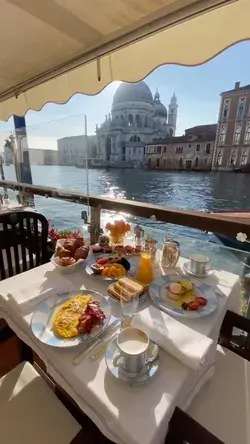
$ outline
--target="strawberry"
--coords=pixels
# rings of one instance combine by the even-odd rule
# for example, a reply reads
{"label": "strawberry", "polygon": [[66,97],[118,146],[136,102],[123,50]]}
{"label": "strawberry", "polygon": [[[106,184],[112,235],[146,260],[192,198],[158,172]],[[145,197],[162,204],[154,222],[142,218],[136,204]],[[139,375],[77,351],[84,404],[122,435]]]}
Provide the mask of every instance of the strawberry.
{"label": "strawberry", "polygon": [[195,311],[199,309],[200,307],[199,301],[198,303],[196,299],[188,303],[188,310]]}
{"label": "strawberry", "polygon": [[195,301],[197,301],[201,307],[205,306],[207,303],[207,299],[203,297],[196,297]]}

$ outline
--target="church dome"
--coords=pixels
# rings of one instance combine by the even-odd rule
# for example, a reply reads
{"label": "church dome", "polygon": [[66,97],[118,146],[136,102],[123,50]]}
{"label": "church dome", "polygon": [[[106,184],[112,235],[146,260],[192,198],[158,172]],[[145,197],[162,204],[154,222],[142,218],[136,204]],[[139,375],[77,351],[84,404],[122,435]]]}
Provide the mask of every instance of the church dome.
{"label": "church dome", "polygon": [[157,90],[154,97],[154,116],[157,117],[162,117],[167,118],[167,110],[165,106],[164,106],[160,100],[160,96],[158,90]]}
{"label": "church dome", "polygon": [[151,104],[153,104],[153,97],[151,92],[150,89],[145,82],[141,81],[142,82],[134,83],[122,83],[117,89],[114,95],[113,101],[113,105],[117,104],[121,102],[134,101],[138,101],[147,102]]}

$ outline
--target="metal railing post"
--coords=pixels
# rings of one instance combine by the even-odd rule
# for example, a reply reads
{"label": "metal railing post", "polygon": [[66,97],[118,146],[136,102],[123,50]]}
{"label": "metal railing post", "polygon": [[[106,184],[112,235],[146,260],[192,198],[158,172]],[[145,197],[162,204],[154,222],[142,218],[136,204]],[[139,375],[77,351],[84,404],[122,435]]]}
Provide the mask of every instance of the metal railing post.
{"label": "metal railing post", "polygon": [[99,234],[100,236],[101,224],[101,206],[99,205],[97,206],[91,206],[91,212],[90,231],[90,237],[91,245],[92,245],[98,242]]}

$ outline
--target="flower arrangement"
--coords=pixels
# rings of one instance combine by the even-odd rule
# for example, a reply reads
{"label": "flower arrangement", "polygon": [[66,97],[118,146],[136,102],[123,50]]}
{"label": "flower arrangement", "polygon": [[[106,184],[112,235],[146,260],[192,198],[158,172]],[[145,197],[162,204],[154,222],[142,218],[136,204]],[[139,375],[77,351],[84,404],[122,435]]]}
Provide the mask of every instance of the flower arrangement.
{"label": "flower arrangement", "polygon": [[125,234],[131,230],[131,228],[130,224],[127,223],[122,220],[117,220],[113,222],[115,223],[107,223],[105,228],[110,232],[111,239],[112,243],[116,243],[118,244],[123,242],[123,237],[124,239]]}
{"label": "flower arrangement", "polygon": [[75,239],[79,237],[83,237],[83,234],[81,230],[80,229],[74,230],[76,231],[66,230],[57,230],[51,220],[49,220],[49,235],[51,240],[53,244],[56,244],[57,240],[60,239],[64,239],[68,238]]}

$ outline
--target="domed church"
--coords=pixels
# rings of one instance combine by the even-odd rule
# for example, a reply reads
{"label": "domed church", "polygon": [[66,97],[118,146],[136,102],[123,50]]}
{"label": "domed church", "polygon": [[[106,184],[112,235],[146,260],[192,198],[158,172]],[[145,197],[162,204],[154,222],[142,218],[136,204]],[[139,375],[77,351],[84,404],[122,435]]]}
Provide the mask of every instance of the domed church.
{"label": "domed church", "polygon": [[126,167],[143,167],[145,160],[145,146],[154,139],[166,137],[167,135],[174,136],[176,129],[178,103],[174,93],[167,111],[165,105],[161,102],[158,90],[155,92],[154,99],[149,87],[144,81],[136,83],[122,83],[117,89],[114,95],[111,113],[107,115],[104,123],[96,127],[97,141],[97,163],[101,166]]}

